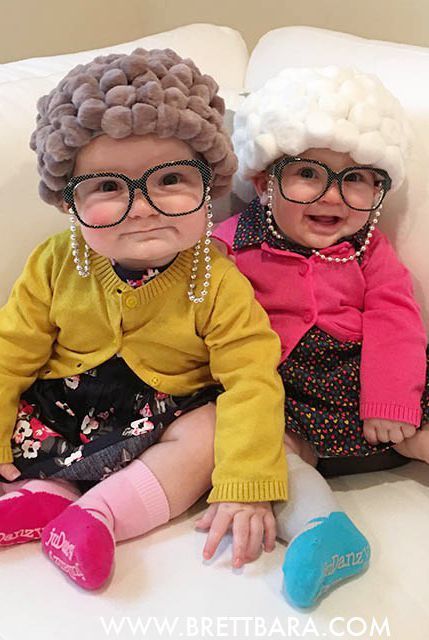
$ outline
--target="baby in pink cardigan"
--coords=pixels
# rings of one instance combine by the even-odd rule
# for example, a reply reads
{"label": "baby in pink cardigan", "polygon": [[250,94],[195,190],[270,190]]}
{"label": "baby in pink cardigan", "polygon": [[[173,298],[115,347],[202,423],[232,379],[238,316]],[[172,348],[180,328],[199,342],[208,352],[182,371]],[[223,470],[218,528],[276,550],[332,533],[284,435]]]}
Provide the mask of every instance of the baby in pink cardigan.
{"label": "baby in pink cardigan", "polygon": [[[243,213],[222,223],[214,234],[226,243],[240,270],[249,278],[282,343],[282,357],[279,369],[286,391],[285,417],[290,477],[290,503],[277,507],[278,535],[289,542],[284,565],[284,593],[297,606],[310,606],[332,585],[367,568],[370,545],[340,508],[324,479],[314,468],[319,457],[368,457],[391,447],[405,456],[429,462],[429,386],[427,378],[426,335],[408,272],[399,260],[385,235],[376,228],[386,192],[399,188],[405,177],[404,161],[410,133],[400,105],[377,78],[347,69],[328,68],[324,69],[287,69],[248,97],[236,115],[234,139],[241,178],[252,181],[258,196]],[[307,579],[303,579],[302,557],[308,557]]]}

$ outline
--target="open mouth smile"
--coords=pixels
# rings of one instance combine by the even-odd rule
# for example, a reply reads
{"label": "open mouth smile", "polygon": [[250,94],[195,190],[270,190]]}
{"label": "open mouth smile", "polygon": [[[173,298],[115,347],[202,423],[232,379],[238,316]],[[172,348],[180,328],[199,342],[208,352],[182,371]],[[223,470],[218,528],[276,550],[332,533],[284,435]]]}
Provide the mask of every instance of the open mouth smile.
{"label": "open mouth smile", "polygon": [[308,218],[311,222],[319,226],[328,227],[333,227],[337,225],[342,222],[342,218],[338,216],[313,215],[309,215]]}

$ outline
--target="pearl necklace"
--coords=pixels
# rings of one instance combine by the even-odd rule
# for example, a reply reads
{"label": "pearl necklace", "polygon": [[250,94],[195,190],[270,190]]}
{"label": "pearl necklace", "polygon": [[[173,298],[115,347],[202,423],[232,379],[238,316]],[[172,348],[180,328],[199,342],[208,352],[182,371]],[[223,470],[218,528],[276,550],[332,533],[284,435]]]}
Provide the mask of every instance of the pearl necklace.
{"label": "pearl necklace", "polygon": [[193,263],[190,276],[191,280],[187,294],[190,301],[195,304],[202,303],[208,292],[208,288],[210,283],[211,273],[210,242],[211,242],[210,237],[212,233],[213,221],[212,206],[210,194],[210,188],[208,186],[205,199],[207,210],[207,220],[203,252],[204,256],[205,268],[204,280],[200,292],[199,297],[195,295],[196,282],[202,244],[202,240],[199,240],[195,246],[193,256]]}
{"label": "pearl necklace", "polygon": [[89,258],[90,250],[88,246],[85,242],[84,247],[83,261],[81,261],[79,254],[79,242],[77,236],[77,220],[71,208],[69,209],[70,235],[73,259],[79,276],[86,278],[90,275],[90,260]]}
{"label": "pearl necklace", "polygon": [[[193,256],[193,264],[191,270],[191,280],[187,294],[190,301],[196,304],[203,302],[207,294],[211,276],[210,237],[212,233],[213,221],[212,205],[210,193],[210,187],[208,187],[206,193],[205,199],[207,210],[207,221],[204,242],[203,255],[204,253],[205,271],[204,278],[199,296],[195,295],[196,282],[202,243],[200,239],[195,246]],[[71,208],[69,208],[69,214],[72,254],[76,269],[79,275],[84,278],[90,276],[90,250],[87,244],[84,242],[84,253],[82,262],[79,253],[79,242],[77,236],[77,220]]]}
{"label": "pearl necklace", "polygon": [[[357,251],[351,255],[345,258],[326,256],[316,249],[312,249],[312,254],[327,262],[346,263],[354,260],[361,256],[368,248],[376,226],[378,224],[381,213],[382,205],[379,208],[375,213],[367,232],[363,246]],[[274,185],[274,175],[270,173],[268,187],[267,205],[266,216],[268,229],[273,236],[278,239],[282,240],[286,239],[284,235],[278,232],[274,225],[273,220],[272,205]]]}

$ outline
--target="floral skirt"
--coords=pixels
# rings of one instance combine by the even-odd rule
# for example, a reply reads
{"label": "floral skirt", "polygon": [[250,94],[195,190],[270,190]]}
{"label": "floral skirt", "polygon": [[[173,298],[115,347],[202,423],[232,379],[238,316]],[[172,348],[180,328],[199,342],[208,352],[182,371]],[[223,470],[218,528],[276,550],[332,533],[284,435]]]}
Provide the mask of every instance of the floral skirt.
{"label": "floral skirt", "polygon": [[[368,456],[390,448],[390,444],[371,445],[363,436],[363,422],[359,416],[361,342],[341,342],[314,326],[278,369],[284,384],[286,396],[285,407],[286,428],[313,444],[320,457],[351,456]],[[427,373],[426,386],[422,401],[423,417],[422,424],[429,422],[429,377]]]}
{"label": "floral skirt", "polygon": [[116,356],[96,368],[68,378],[52,380],[37,380],[21,397],[12,443],[14,462],[22,474],[20,479],[53,477],[74,481],[98,482],[123,467],[160,439],[163,432],[179,415],[215,400],[221,390],[218,386],[204,389],[187,396],[174,396],[159,392],[146,384],[130,369],[121,357]]}

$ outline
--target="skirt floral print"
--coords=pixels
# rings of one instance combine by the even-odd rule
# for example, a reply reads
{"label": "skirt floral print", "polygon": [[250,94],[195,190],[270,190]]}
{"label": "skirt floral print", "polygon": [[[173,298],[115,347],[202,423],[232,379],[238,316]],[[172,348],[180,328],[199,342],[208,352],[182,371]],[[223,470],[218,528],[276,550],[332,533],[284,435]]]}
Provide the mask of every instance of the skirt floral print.
{"label": "skirt floral print", "polygon": [[219,387],[211,387],[187,396],[174,396],[159,392],[146,384],[131,370],[120,356],[116,356],[96,368],[68,378],[53,380],[37,380],[21,398],[12,441],[14,463],[22,473],[21,478],[40,478],[53,477],[76,481],[98,482],[126,465],[149,447],[157,442],[168,425],[183,413],[215,400],[220,391]]}

